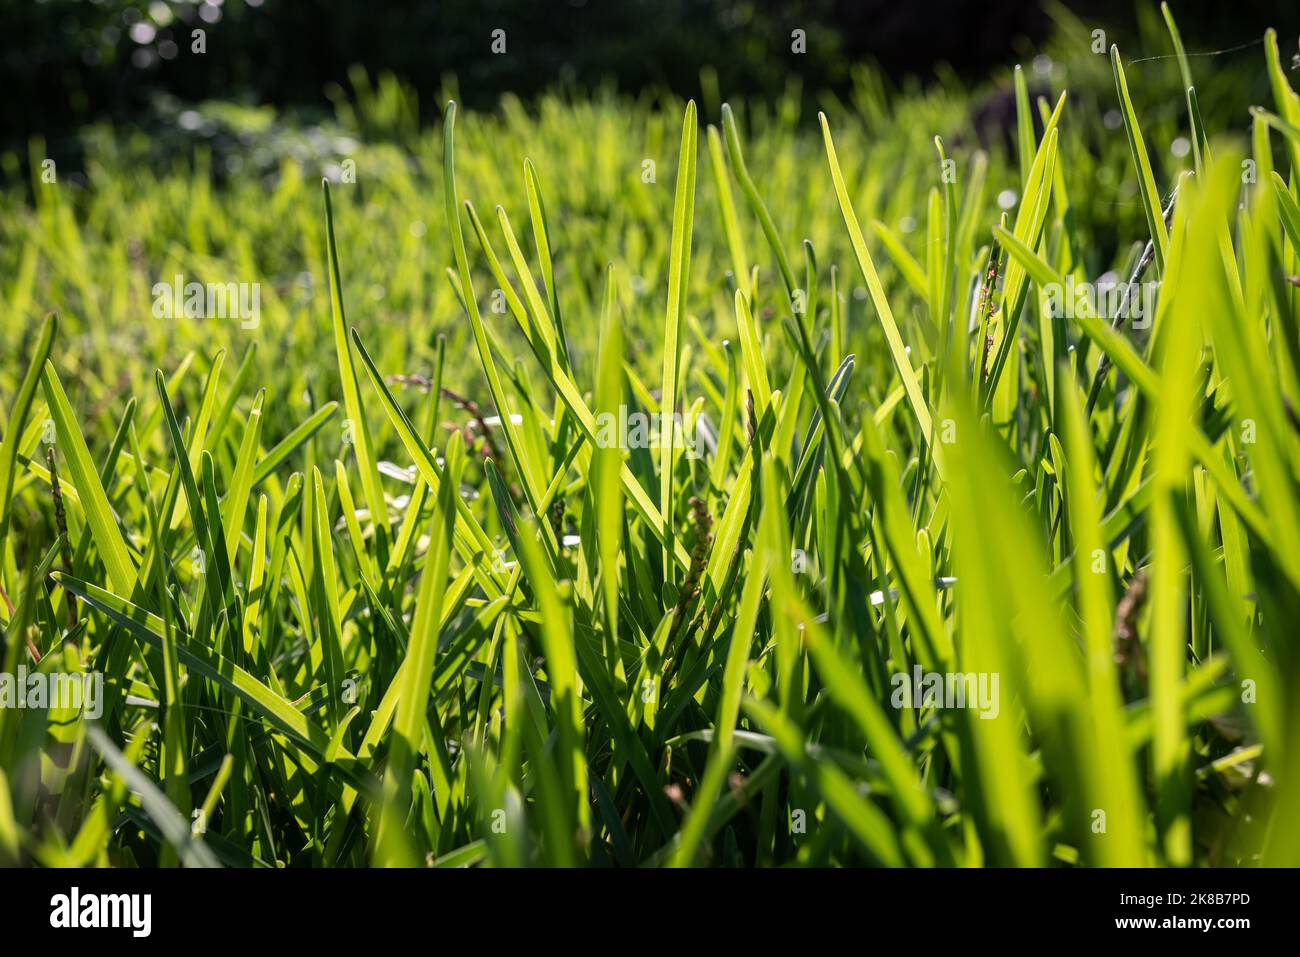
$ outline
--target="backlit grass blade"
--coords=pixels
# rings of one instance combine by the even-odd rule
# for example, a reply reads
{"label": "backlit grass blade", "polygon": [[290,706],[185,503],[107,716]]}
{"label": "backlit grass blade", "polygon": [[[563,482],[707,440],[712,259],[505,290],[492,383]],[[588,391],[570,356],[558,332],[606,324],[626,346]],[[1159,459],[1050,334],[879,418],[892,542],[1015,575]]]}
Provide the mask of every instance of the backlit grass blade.
{"label": "backlit grass blade", "polygon": [[[617,661],[619,578],[618,574],[623,524],[623,497],[618,475],[624,461],[622,448],[616,447],[596,447],[593,454],[590,504],[598,512],[595,518],[605,627],[605,655],[609,665]],[[606,289],[602,308],[600,346],[595,402],[599,415],[618,417],[619,406],[623,403],[623,342],[621,321],[616,312],[614,270],[611,266],[606,268]]]}
{"label": "backlit grass blade", "polygon": [[[1300,130],[1300,95],[1297,95],[1287,78],[1279,51],[1277,32],[1271,27],[1265,32],[1264,45],[1267,70],[1276,110],[1280,117],[1294,130]],[[1287,138],[1286,146],[1292,169],[1292,177],[1300,175],[1300,137],[1293,135]]]}
{"label": "backlit grass blade", "polygon": [[[714,737],[707,765],[689,815],[682,829],[672,862],[678,866],[691,865],[694,861],[715,801],[734,759],[733,738],[740,713],[745,669],[749,665],[753,637],[765,589],[769,554],[765,551],[756,554],[746,579],[725,660]],[[776,508],[778,503],[769,503],[768,508]]]}
{"label": "backlit grass blade", "polygon": [[[1034,156],[1014,224],[1013,234],[1032,250],[1037,248],[1041,240],[1050,207],[1059,143],[1058,127],[1067,97],[1063,92],[1046,124],[1043,137]],[[1020,318],[1026,300],[1029,277],[1021,263],[1013,258],[1008,264],[1001,297],[1000,340],[988,374],[986,406],[991,405],[998,397],[1002,376],[1016,343]]]}
{"label": "backlit grass blade", "polygon": [[[454,135],[455,103],[449,103],[444,118],[444,176],[445,206],[461,287],[480,359],[515,468],[523,483],[530,508],[537,508],[540,501],[540,468],[529,458],[512,417],[490,348],[473,289],[460,221],[454,166]],[[553,336],[546,345],[553,352],[555,345]],[[539,310],[546,311],[534,289]]]}
{"label": "backlit grass blade", "polygon": [[660,432],[659,441],[660,495],[659,505],[663,520],[664,567],[673,568],[673,548],[675,540],[673,481],[675,444],[678,424],[677,411],[681,353],[681,337],[685,311],[685,296],[689,281],[692,236],[694,219],[697,127],[695,106],[692,100],[687,107],[683,123],[676,187],[669,266],[669,283],[662,367]]}
{"label": "backlit grass blade", "polygon": [[1120,106],[1135,171],[1138,178],[1139,193],[1146,216],[1150,237],[1155,241],[1155,261],[1157,273],[1162,273],[1169,242],[1168,232],[1162,213],[1163,209],[1145,142],[1133,108],[1126,77],[1117,46],[1112,44],[1110,54]]}
{"label": "backlit grass blade", "polygon": [[[386,802],[380,821],[377,841],[381,848],[389,845],[384,832],[400,829],[406,813],[406,803],[401,797],[422,746],[422,737],[428,694],[438,644],[438,627],[450,560],[456,513],[455,509],[463,463],[463,445],[458,434],[453,434],[446,453],[446,465],[430,530],[430,548],[422,577],[413,620],[406,662],[397,679],[403,682],[393,726],[389,760],[384,783]],[[382,863],[400,863],[394,859]]]}
{"label": "backlit grass blade", "polygon": [[763,415],[771,405],[772,394],[765,363],[762,354],[762,344],[749,303],[741,290],[737,290],[735,296],[735,308],[738,332],[749,387],[753,394],[756,414]]}
{"label": "backlit grass blade", "polygon": [[1017,136],[1016,140],[1022,188],[1028,187],[1034,155],[1037,149],[1028,89],[1021,64],[1017,64],[1013,72],[1015,96]]}
{"label": "backlit grass blade", "polygon": [[1124,745],[1122,704],[1113,642],[1114,606],[1112,587],[1114,557],[1101,533],[1100,493],[1093,440],[1080,401],[1075,381],[1063,364],[1057,376],[1059,394],[1057,406],[1064,424],[1067,463],[1066,482],[1070,525],[1075,550],[1073,563],[1085,651],[1088,688],[1088,707],[1100,757],[1094,772],[1106,815],[1106,828],[1089,846],[1088,857],[1101,865],[1142,866],[1146,863],[1137,783],[1133,769],[1133,756]]}
{"label": "backlit grass blade", "polygon": [[[792,299],[797,285],[797,281],[773,220],[749,172],[743,156],[735,118],[730,106],[724,103],[722,107],[722,123],[730,162],[752,211],[758,220],[765,237],[776,258],[788,294]],[[744,277],[737,276],[738,289]],[[751,285],[749,293],[755,293]]]}
{"label": "backlit grass blade", "polygon": [[344,671],[342,640],[342,616],[339,605],[336,568],[334,558],[335,543],[332,535],[323,480],[319,468],[313,467],[311,472],[312,496],[311,534],[314,545],[312,566],[310,570],[312,595],[314,599],[326,691],[326,728],[332,732],[338,728],[343,716],[342,700]]}
{"label": "backlit grass blade", "polygon": [[[1186,494],[1185,477],[1190,459],[1187,440],[1187,422],[1194,409],[1199,338],[1196,326],[1203,304],[1192,305],[1183,287],[1175,295],[1172,313],[1161,331],[1162,356],[1159,371],[1163,395],[1157,407],[1154,431],[1154,486],[1150,517],[1152,553],[1149,581],[1151,594],[1150,687],[1153,727],[1151,758],[1156,817],[1163,852],[1171,866],[1189,866],[1193,839],[1186,787],[1192,748],[1186,735],[1181,694],[1188,652],[1186,638],[1187,580],[1184,569],[1188,559],[1176,523],[1172,498]],[[1188,258],[1179,268],[1192,268],[1198,259],[1195,240],[1189,235]],[[1216,258],[1213,232],[1205,232],[1210,263]]]}
{"label": "backlit grass blade", "polygon": [[732,263],[732,271],[736,288],[752,296],[754,291],[746,286],[749,275],[748,257],[743,234],[740,229],[733,197],[722,150],[722,143],[716,127],[710,124],[707,129],[708,146],[720,210]]}
{"label": "backlit grass blade", "polygon": [[51,417],[55,423],[57,438],[72,483],[79,495],[89,528],[109,580],[115,589],[128,594],[133,590],[136,579],[136,570],[97,471],[53,364],[47,360],[44,366],[42,386]]}
{"label": "backlit grass blade", "polygon": [[250,411],[237,457],[234,471],[223,508],[222,520],[229,553],[228,560],[233,562],[237,553],[252,485],[254,461],[260,441],[265,390],[258,392]]}
{"label": "backlit grass blade", "polygon": [[588,777],[581,691],[570,613],[565,610],[556,584],[546,567],[537,538],[536,522],[529,516],[523,522],[520,539],[520,562],[534,591],[534,599],[541,615],[540,636],[550,688],[550,706],[554,714],[558,734],[556,746],[557,766],[561,786],[568,789],[566,821],[575,848],[582,849],[588,839],[590,824]]}
{"label": "backlit grass blade", "polygon": [[558,289],[555,279],[550,226],[541,191],[541,186],[535,166],[526,158],[524,164],[526,190],[535,241],[551,314],[556,330],[560,356],[566,368],[570,366],[570,349],[560,307]]}
{"label": "backlit grass blade", "polygon": [[343,395],[345,413],[352,427],[350,433],[365,496],[374,524],[387,527],[388,521],[387,508],[377,466],[370,429],[361,401],[358,380],[351,352],[342,294],[342,282],[340,273],[329,184],[327,180],[322,180],[326,217],[326,233],[333,337]]}
{"label": "backlit grass blade", "polygon": [[1186,92],[1189,122],[1194,159],[1194,167],[1198,174],[1203,173],[1205,168],[1207,147],[1204,128],[1197,103],[1187,55],[1172,13],[1167,2],[1161,2],[1161,12],[1166,24],[1178,63],[1183,88]]}
{"label": "backlit grass blade", "polygon": [[[895,368],[904,387],[913,412],[925,441],[932,444],[933,436],[930,410],[913,368],[888,299],[867,247],[842,176],[827,120],[824,114],[819,114],[828,161],[845,226],[888,344]],[[943,451],[935,446],[933,452],[936,470],[940,476],[944,476]]]}
{"label": "backlit grass blade", "polygon": [[56,315],[52,313],[45,320],[34,352],[10,410],[3,437],[0,441],[0,547],[4,546],[10,523],[10,510],[20,438],[57,331],[58,324]]}

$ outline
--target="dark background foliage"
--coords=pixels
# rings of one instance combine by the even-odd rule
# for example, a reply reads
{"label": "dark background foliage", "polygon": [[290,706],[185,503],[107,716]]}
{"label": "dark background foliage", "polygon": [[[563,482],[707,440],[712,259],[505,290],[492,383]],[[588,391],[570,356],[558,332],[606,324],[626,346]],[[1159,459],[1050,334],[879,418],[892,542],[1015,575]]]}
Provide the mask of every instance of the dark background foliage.
{"label": "dark background foliage", "polygon": [[[446,75],[457,75],[461,97],[473,106],[490,106],[504,90],[525,97],[558,83],[582,88],[610,80],[624,91],[667,89],[689,96],[699,92],[702,66],[711,66],[725,95],[773,95],[795,74],[807,91],[844,89],[853,63],[874,59],[892,76],[931,79],[938,64],[949,64],[961,77],[987,77],[990,68],[1016,59],[1051,31],[1051,15],[1029,0],[501,0],[77,0],[0,0],[0,144],[14,148],[35,134],[50,140],[91,120],[129,121],[164,91],[184,100],[233,99],[306,109],[324,108],[331,83],[346,87],[348,66],[362,63],[372,76],[390,70],[425,95],[437,89]],[[1174,4],[1188,50],[1210,50],[1256,40],[1269,22],[1283,29],[1297,16],[1274,0]],[[1081,0],[1070,5],[1075,15],[1117,31],[1120,38],[1134,20],[1133,0]],[[791,30],[806,30],[808,55],[791,53]],[[490,51],[492,30],[506,30],[507,55]],[[206,53],[190,52],[194,29],[205,30]],[[434,96],[422,95],[422,110],[435,109]]]}

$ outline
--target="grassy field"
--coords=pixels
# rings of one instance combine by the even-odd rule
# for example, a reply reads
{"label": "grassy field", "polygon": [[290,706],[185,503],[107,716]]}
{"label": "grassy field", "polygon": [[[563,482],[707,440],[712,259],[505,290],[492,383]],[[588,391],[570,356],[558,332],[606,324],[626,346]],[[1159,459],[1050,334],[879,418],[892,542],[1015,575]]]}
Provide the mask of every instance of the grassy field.
{"label": "grassy field", "polygon": [[[894,89],[869,68],[815,116],[796,87],[779,103],[725,103],[707,80],[701,102],[561,93],[421,125],[414,94],[392,78],[364,84],[327,125],[286,130],[270,111],[215,104],[175,117],[203,146],[160,155],[156,136],[91,130],[84,172],[62,172],[33,140],[28,184],[9,155],[0,207],[0,674],[39,685],[54,675],[103,677],[97,700],[0,700],[0,862],[54,866],[673,865],[1300,865],[1300,771],[1300,417],[1300,104],[1274,34],[1229,59],[1185,57],[1173,22],[1154,20],[1121,52],[1066,20],[1053,46],[986,95],[946,77],[932,87]],[[218,317],[185,284],[237,284],[248,309]]]}

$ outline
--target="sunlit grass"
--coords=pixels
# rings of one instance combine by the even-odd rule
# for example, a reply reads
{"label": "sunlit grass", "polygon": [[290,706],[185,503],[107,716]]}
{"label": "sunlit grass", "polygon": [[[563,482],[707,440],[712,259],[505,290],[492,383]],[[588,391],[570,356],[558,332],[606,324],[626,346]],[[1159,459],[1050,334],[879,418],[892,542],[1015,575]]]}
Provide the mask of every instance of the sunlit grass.
{"label": "sunlit grass", "polygon": [[[1263,55],[1276,102],[1253,113],[1249,143],[1204,125],[1190,65],[1168,18],[1178,114],[1144,123],[1151,95],[1116,48],[1105,92],[1035,98],[1017,74],[1013,148],[976,149],[961,95],[886,92],[864,75],[854,103],[803,116],[794,95],[773,107],[550,97],[420,129],[399,86],[343,110],[374,135],[320,196],[312,174],[288,157],[268,180],[128,164],[129,149],[92,160],[88,185],[33,183],[35,205],[6,193],[0,294],[5,422],[0,454],[0,575],[4,670],[101,671],[107,684],[99,718],[60,708],[0,708],[0,861],[57,865],[1097,865],[1300,864],[1300,753],[1299,558],[1300,267],[1300,110],[1269,34]],[[151,287],[174,277],[262,284],[259,321],[153,318]],[[1054,316],[1048,290],[1106,274],[1161,281],[1149,325],[1079,307]],[[897,700],[914,673],[970,677],[993,701]],[[643,441],[608,445],[599,425],[621,411],[658,415]],[[1162,159],[1178,136],[1193,141],[1187,169]],[[1098,169],[1129,191],[1097,197]],[[1123,131],[1099,126],[1100,109],[1118,110]]]}

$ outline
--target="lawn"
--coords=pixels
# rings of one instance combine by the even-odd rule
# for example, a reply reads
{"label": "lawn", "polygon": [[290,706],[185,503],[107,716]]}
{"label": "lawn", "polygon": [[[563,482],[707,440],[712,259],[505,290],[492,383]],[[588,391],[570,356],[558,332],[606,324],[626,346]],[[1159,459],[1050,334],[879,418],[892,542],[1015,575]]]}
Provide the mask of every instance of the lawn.
{"label": "lawn", "polygon": [[0,863],[51,866],[470,866],[567,865],[1300,866],[1300,551],[1300,104],[1277,36],[1216,59],[1187,56],[1169,13],[1117,47],[1066,17],[1049,49],[985,86],[894,84],[863,66],[849,96],[727,102],[705,73],[701,100],[565,91],[463,112],[449,78],[440,120],[423,122],[416,93],[393,77],[364,78],[314,125],[223,102],[173,109],[171,137],[124,128],[87,129],[84,166],[63,170],[38,139],[0,167]]}

